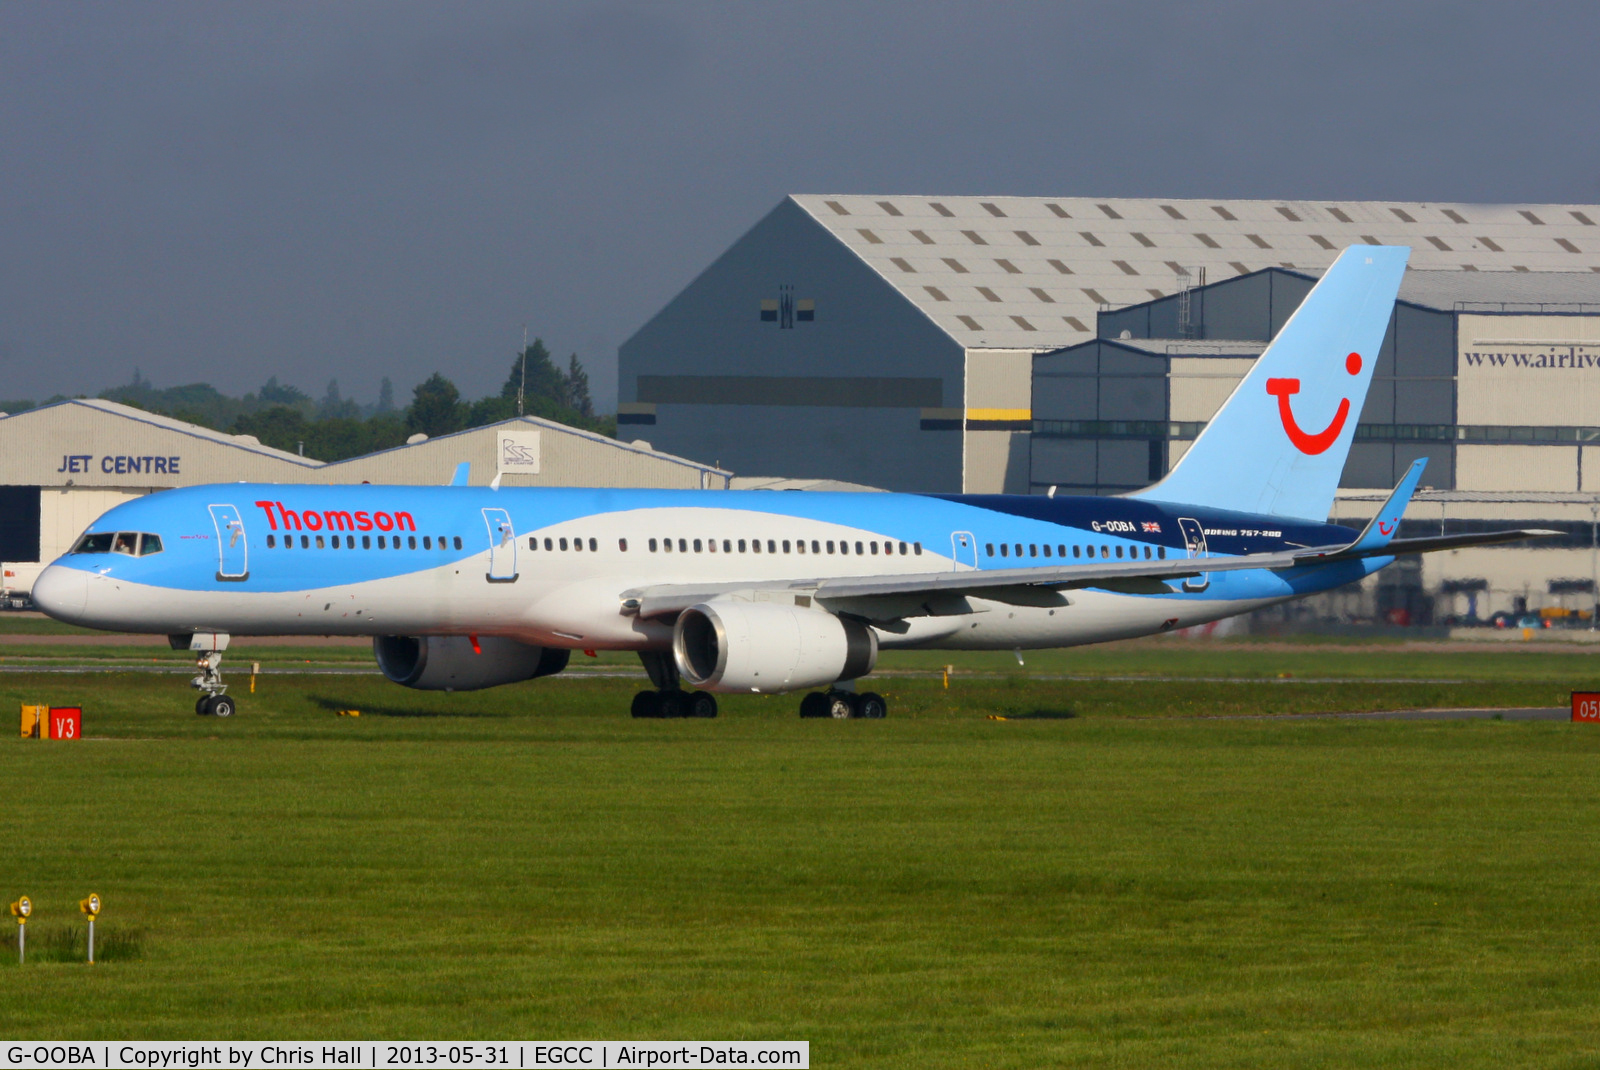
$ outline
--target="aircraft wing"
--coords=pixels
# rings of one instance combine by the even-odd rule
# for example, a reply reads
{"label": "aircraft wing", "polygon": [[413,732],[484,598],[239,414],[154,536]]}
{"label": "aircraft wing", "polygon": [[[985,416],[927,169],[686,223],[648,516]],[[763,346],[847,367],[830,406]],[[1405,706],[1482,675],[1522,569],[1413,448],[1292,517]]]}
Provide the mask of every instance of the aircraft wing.
{"label": "aircraft wing", "polygon": [[1061,591],[1089,588],[1132,594],[1174,594],[1168,582],[1207,573],[1258,569],[1281,570],[1322,565],[1370,557],[1382,557],[1483,545],[1493,545],[1560,534],[1551,530],[1521,529],[1496,532],[1392,540],[1381,547],[1363,547],[1355,543],[1227,557],[1108,561],[1030,567],[799,579],[775,584],[749,581],[714,584],[662,584],[622,591],[624,610],[645,617],[672,616],[696,604],[736,591],[765,590],[808,596],[830,608],[849,609],[852,602],[874,603],[872,617],[960,614],[972,611],[964,602],[968,596],[1022,606],[1053,606],[1066,604]]}

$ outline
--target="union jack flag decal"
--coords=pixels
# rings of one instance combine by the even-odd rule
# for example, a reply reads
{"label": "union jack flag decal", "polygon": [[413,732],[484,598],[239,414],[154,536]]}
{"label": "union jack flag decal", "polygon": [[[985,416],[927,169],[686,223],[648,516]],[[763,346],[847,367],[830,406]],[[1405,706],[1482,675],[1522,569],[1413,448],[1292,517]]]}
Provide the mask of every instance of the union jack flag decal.
{"label": "union jack flag decal", "polygon": [[1159,522],[1146,521],[1142,523],[1142,531],[1146,533],[1158,533],[1162,530]]}

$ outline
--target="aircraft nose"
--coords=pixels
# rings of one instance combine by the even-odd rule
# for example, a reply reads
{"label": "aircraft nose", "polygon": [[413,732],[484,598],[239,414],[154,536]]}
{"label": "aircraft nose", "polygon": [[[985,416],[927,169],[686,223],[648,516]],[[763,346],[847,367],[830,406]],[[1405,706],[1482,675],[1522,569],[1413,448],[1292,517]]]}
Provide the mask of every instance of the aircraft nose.
{"label": "aircraft nose", "polygon": [[50,565],[45,568],[34,582],[31,595],[34,603],[44,612],[54,618],[70,622],[82,616],[86,607],[89,578],[88,574],[80,570],[57,565]]}

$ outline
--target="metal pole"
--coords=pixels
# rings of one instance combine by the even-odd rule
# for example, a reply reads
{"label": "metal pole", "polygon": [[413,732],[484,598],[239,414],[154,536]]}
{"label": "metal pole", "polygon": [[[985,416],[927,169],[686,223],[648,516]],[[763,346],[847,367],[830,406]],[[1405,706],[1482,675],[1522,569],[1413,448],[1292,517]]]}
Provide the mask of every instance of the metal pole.
{"label": "metal pole", "polygon": [[25,960],[25,938],[26,926],[25,923],[20,925],[18,930],[19,936],[18,942],[19,950],[19,965],[23,964]]}
{"label": "metal pole", "polygon": [[88,921],[88,936],[87,940],[88,964],[94,964],[94,918],[91,916]]}

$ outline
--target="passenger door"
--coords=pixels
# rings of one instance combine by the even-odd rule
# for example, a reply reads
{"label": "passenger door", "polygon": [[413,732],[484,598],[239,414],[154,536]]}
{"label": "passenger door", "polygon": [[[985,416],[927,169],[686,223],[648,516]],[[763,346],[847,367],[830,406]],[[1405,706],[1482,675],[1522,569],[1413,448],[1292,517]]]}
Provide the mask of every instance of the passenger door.
{"label": "passenger door", "polygon": [[516,557],[517,551],[515,532],[508,512],[501,508],[484,508],[482,511],[488,531],[490,548],[489,567],[486,577],[490,582],[513,582],[518,578]]}
{"label": "passenger door", "polygon": [[[1178,523],[1184,538],[1188,557],[1192,559],[1208,557],[1208,552],[1204,532],[1198,521],[1190,518],[1179,518]],[[1184,581],[1182,585],[1183,590],[1190,592],[1204,591],[1209,585],[1209,573],[1202,573],[1198,576]]]}
{"label": "passenger door", "polygon": [[954,564],[954,570],[959,571],[964,567],[968,569],[974,569],[978,568],[976,542],[971,532],[959,531],[952,533],[952,557]]}
{"label": "passenger door", "polygon": [[248,544],[242,518],[235,506],[228,504],[211,504],[209,508],[218,539],[219,559],[216,580],[241,582],[248,579]]}

